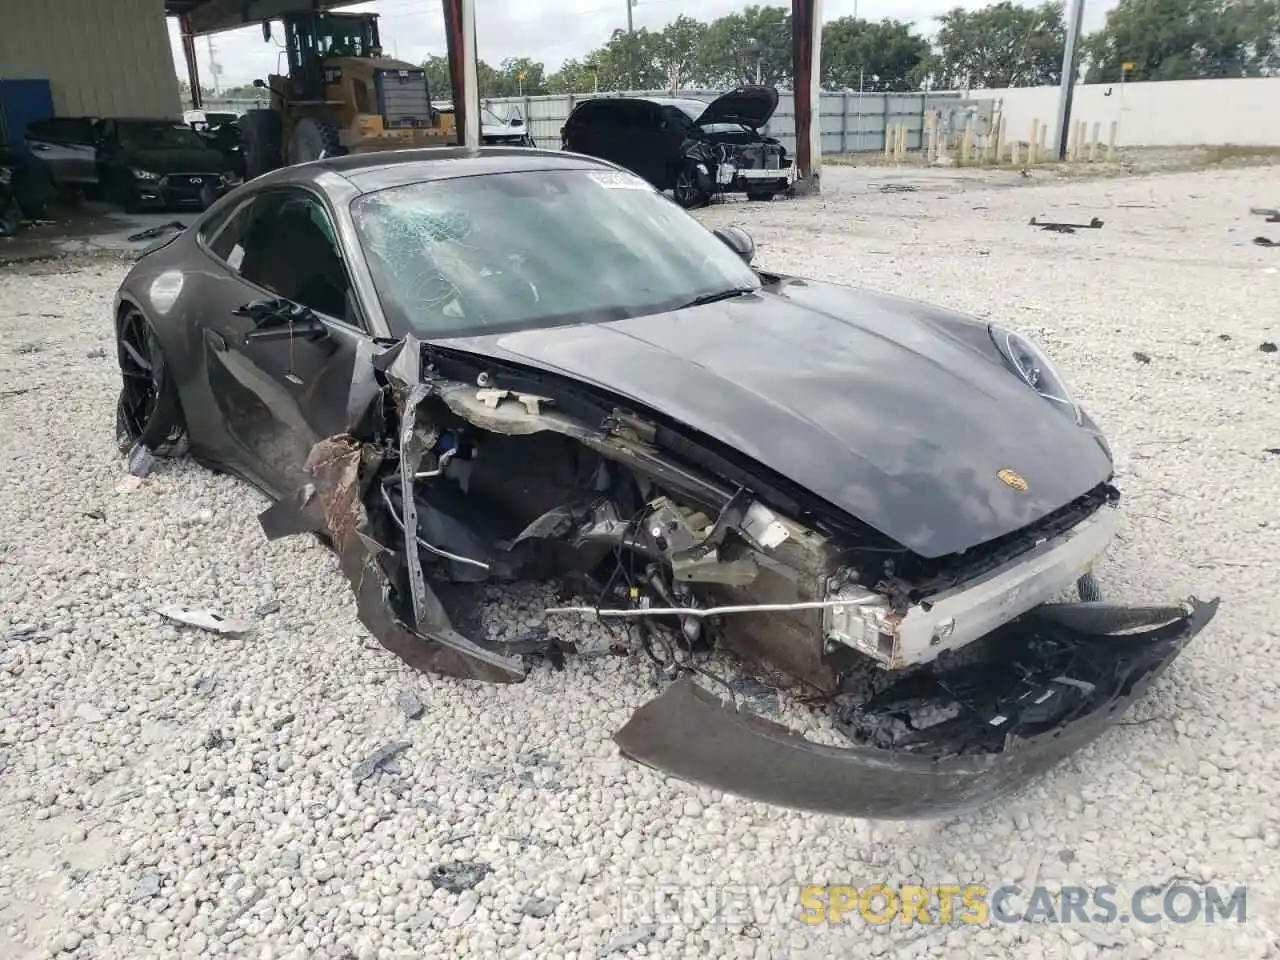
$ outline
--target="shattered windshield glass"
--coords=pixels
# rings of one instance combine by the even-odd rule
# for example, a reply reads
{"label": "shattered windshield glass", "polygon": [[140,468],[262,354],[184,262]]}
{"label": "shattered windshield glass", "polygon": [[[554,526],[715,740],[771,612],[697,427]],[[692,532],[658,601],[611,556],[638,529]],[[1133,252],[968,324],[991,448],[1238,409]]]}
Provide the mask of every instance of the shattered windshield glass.
{"label": "shattered windshield glass", "polygon": [[495,174],[412,184],[367,194],[352,203],[353,219],[389,322],[399,336],[410,332],[423,337],[473,334],[574,322],[606,321],[670,310],[701,296],[760,285],[752,269],[708,230],[638,177],[620,171],[576,169]]}

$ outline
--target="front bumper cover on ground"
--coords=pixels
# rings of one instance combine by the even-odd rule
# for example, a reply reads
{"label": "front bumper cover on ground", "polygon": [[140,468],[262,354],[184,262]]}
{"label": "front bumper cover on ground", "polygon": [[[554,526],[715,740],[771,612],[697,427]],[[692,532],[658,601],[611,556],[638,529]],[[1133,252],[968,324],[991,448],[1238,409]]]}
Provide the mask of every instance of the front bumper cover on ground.
{"label": "front bumper cover on ground", "polygon": [[[728,706],[686,677],[640,708],[614,738],[624,756],[673,776],[763,802],[830,814],[887,819],[924,819],[966,812],[1010,792],[1096,738],[1125,712],[1214,616],[1219,602],[1191,600],[1181,607],[1129,608],[1103,604],[1075,604],[1041,608],[993,633],[992,661],[908,676],[837,722],[867,744],[845,749],[816,744],[778,724]],[[945,690],[968,704],[960,716],[887,745],[873,745],[876,729],[928,698],[942,699]],[[959,690],[979,677],[987,682],[978,698],[966,696]]]}

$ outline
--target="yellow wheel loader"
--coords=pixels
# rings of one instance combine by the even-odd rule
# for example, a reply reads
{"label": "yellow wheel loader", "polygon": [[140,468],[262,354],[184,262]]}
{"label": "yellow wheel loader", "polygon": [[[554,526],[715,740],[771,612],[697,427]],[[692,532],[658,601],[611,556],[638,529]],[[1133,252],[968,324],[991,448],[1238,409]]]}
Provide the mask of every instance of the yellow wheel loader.
{"label": "yellow wheel loader", "polygon": [[[253,178],[275,168],[343,154],[455,144],[456,128],[434,109],[423,68],[383,56],[376,14],[313,12],[286,15],[283,19],[288,75],[271,74],[266,81],[254,80],[254,87],[265,87],[270,93],[270,107],[247,111],[240,123],[247,178]],[[263,23],[263,39],[272,41],[271,22]]]}

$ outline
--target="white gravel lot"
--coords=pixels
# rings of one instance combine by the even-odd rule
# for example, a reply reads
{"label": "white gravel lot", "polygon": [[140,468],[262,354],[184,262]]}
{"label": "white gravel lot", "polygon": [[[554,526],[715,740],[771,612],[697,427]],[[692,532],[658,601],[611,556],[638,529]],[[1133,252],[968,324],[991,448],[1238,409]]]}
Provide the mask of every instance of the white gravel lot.
{"label": "white gravel lot", "polygon": [[[700,214],[708,223],[742,223],[757,237],[761,266],[880,288],[1000,319],[1041,338],[1116,448],[1129,521],[1099,577],[1114,599],[1223,598],[1218,617],[1122,726],[1015,796],[975,814],[937,823],[878,823],[804,815],[694,789],[619,760],[608,736],[653,692],[641,664],[609,656],[579,659],[560,674],[542,666],[524,685],[499,688],[414,674],[364,633],[333,556],[307,537],[267,543],[257,526],[258,494],[188,462],[166,463],[136,492],[115,491],[123,470],[111,436],[117,377],[110,335],[110,298],[126,267],[101,260],[60,272],[0,267],[0,956],[155,957],[595,957],[632,939],[631,955],[678,957],[982,956],[987,957],[1261,957],[1280,953],[1280,875],[1277,558],[1280,546],[1280,412],[1280,355],[1258,347],[1280,339],[1280,252],[1248,243],[1271,228],[1246,208],[1279,203],[1273,169],[1005,188],[955,174],[905,174],[919,191],[881,195],[882,173],[830,168],[824,197],[769,205],[730,203]],[[652,931],[620,906],[622,883],[769,888],[794,908],[798,884],[1114,884],[1121,892],[1175,880],[1192,888],[1249,886],[1245,923],[902,925],[807,925],[795,919],[665,922]],[[258,623],[242,640],[165,626],[151,610],[165,602],[211,607]],[[432,887],[432,867],[455,861],[482,862],[491,872],[462,895]],[[397,761],[356,787],[351,768],[384,743],[408,744]],[[1056,236],[1026,225],[1032,215],[1107,222],[1103,230]],[[532,590],[506,599],[509,618],[534,619],[539,611]],[[408,690],[425,708],[410,720],[397,701]]]}

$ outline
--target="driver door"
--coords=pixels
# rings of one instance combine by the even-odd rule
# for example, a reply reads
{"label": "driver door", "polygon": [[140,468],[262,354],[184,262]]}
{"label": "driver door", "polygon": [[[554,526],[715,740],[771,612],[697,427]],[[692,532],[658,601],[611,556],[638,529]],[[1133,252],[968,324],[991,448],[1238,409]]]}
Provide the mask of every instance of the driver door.
{"label": "driver door", "polygon": [[[283,188],[256,193],[209,239],[206,249],[224,268],[214,272],[209,309],[202,313],[200,332],[210,390],[231,435],[244,452],[260,483],[278,497],[287,495],[310,481],[303,467],[314,443],[347,430],[347,400],[359,342],[368,338],[329,210],[319,196],[301,188]],[[311,309],[321,326],[315,333],[277,321],[259,324],[238,312],[248,303],[281,298]],[[272,329],[278,338],[245,341],[246,334]]]}

